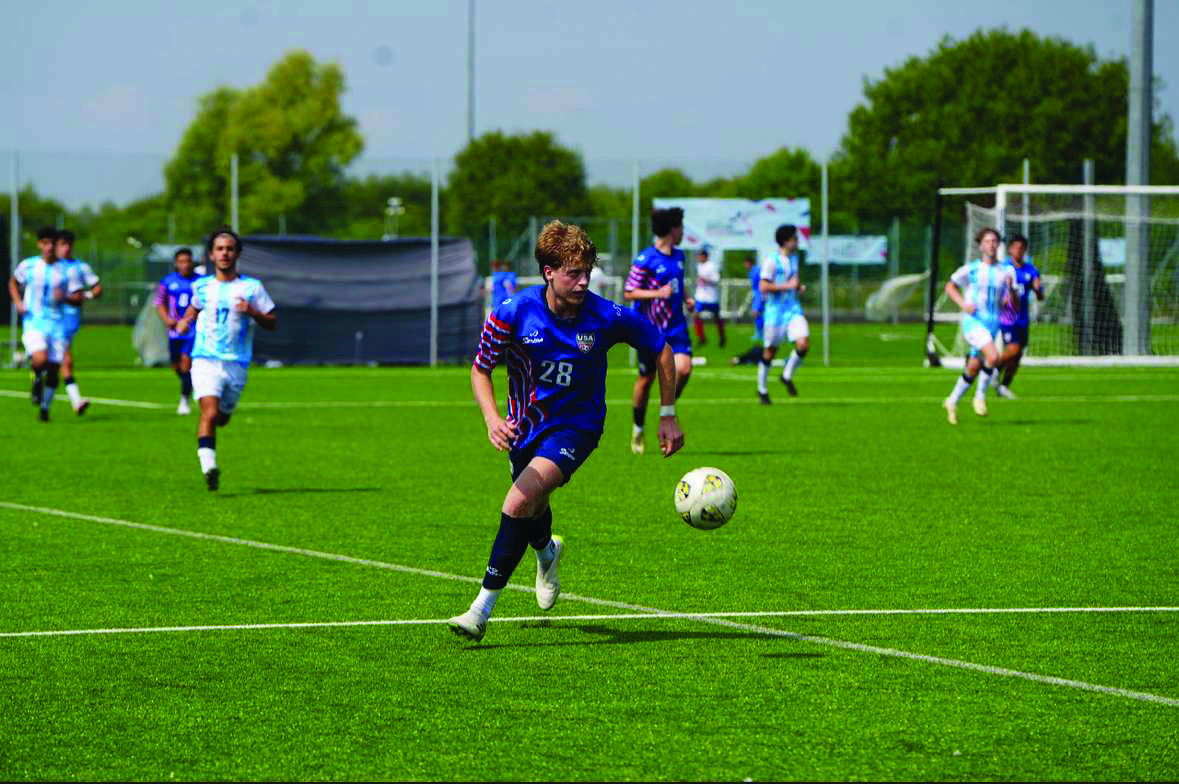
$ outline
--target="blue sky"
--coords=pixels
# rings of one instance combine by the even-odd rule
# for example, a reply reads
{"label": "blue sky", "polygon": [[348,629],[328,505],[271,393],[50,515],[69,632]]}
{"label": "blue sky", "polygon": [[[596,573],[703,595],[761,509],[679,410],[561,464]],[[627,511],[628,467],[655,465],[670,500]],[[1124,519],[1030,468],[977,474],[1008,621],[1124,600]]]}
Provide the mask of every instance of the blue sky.
{"label": "blue sky", "polygon": [[[944,34],[960,39],[981,28],[1029,29],[1094,47],[1101,57],[1125,56],[1129,50],[1131,0],[1076,2],[1065,0],[993,0],[989,3],[915,0],[900,4],[844,0],[805,2],[750,0],[733,2],[476,0],[476,131],[547,129],[583,153],[593,179],[624,182],[636,157],[647,169],[663,163],[679,164],[699,175],[737,172],[755,159],[785,145],[804,147],[821,158],[837,147],[848,113],[861,99],[863,79],[878,79],[886,68],[931,51]],[[24,177],[73,204],[146,195],[161,186],[160,163],[172,152],[194,112],[197,98],[220,84],[243,87],[259,82],[272,63],[294,47],[340,64],[348,80],[344,108],[358,119],[367,144],[365,169],[424,168],[431,157],[451,158],[466,142],[467,0],[341,0],[322,2],[208,0],[186,5],[118,0],[91,4],[2,0],[6,34],[0,53],[0,98],[8,116],[0,126],[0,187],[9,188],[11,149],[19,150]],[[1179,31],[1179,1],[1155,0],[1154,72],[1166,81],[1159,109],[1179,117],[1179,56],[1163,34]]]}

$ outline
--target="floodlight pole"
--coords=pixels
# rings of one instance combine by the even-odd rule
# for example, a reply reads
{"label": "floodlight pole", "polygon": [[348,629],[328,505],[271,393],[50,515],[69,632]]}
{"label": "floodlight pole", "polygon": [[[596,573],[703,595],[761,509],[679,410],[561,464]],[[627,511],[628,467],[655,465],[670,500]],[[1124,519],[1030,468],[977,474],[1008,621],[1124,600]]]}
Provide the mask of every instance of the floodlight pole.
{"label": "floodlight pole", "polygon": [[[1030,227],[1030,222],[1028,212],[1028,193],[1025,191],[1022,195],[1022,207],[1023,213],[1022,232],[1025,237],[1029,237]],[[1026,157],[1023,162],[1023,184],[1026,186],[1030,184],[1030,160]]]}
{"label": "floodlight pole", "polygon": [[823,348],[824,366],[830,366],[830,311],[829,288],[829,238],[828,215],[828,162],[824,160],[821,170],[822,231],[823,245],[821,275],[821,291],[823,326]]}
{"label": "floodlight pole", "polygon": [[436,367],[438,358],[438,287],[439,264],[439,189],[440,169],[439,162],[436,158],[433,162],[431,196],[431,234],[430,267],[430,367]]}
{"label": "floodlight pole", "polygon": [[928,309],[926,350],[926,364],[930,367],[937,367],[941,366],[940,358],[934,348],[934,315],[937,299],[937,285],[939,278],[939,255],[943,206],[943,195],[942,182],[939,178],[937,185],[932,227],[932,238],[930,244]]}
{"label": "floodlight pole", "polygon": [[235,233],[239,231],[238,192],[238,156],[235,152],[231,157],[231,210],[230,217],[231,227]]}
{"label": "floodlight pole", "polygon": [[[14,275],[16,266],[19,262],[20,248],[20,219],[19,202],[20,180],[19,152],[14,149],[12,160],[12,194],[10,202],[11,215],[10,222],[10,278]],[[15,357],[17,349],[17,331],[18,323],[16,301],[10,303],[9,362]]]}
{"label": "floodlight pole", "polygon": [[468,0],[468,37],[467,60],[467,138],[468,144],[474,139],[475,109],[475,0]]}
{"label": "floodlight pole", "polygon": [[[1147,185],[1150,181],[1150,157],[1152,118],[1153,0],[1132,0],[1130,55],[1130,79],[1126,157],[1126,185]],[[1124,327],[1122,353],[1128,355],[1150,355],[1150,275],[1147,255],[1149,232],[1145,219],[1150,215],[1150,197],[1143,195],[1129,195],[1126,204],[1126,251],[1123,313]]]}
{"label": "floodlight pole", "polygon": [[640,193],[639,164],[637,160],[632,164],[632,217],[631,260],[635,259],[638,255],[639,249],[639,227]]}

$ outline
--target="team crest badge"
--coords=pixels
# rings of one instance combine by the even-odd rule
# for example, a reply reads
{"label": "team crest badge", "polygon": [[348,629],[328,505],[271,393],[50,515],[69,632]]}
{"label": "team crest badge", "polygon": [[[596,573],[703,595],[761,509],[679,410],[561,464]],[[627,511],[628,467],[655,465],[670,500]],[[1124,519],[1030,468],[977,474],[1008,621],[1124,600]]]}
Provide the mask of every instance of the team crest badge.
{"label": "team crest badge", "polygon": [[589,353],[593,347],[595,342],[595,333],[579,333],[576,334],[576,340],[578,349],[583,353]]}

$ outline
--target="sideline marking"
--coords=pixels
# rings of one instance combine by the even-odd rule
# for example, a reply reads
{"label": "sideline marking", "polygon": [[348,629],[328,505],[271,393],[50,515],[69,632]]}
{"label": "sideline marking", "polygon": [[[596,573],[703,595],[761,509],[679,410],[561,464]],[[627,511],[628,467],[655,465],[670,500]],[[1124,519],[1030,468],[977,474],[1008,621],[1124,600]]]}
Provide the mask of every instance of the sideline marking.
{"label": "sideline marking", "polygon": [[[1179,607],[1062,607],[1058,608],[958,608],[753,611],[628,613],[585,615],[553,615],[494,617],[487,620],[492,623],[518,623],[564,621],[640,620],[704,620],[720,618],[858,616],[913,615],[1002,614],[1016,613],[1029,614],[1149,612],[1179,612]],[[0,632],[0,638],[13,638],[178,632],[356,627],[370,626],[439,625],[448,623],[449,619],[399,619],[270,623],[148,627],[123,627],[12,632]]]}
{"label": "sideline marking", "polygon": [[[428,408],[474,408],[473,400],[455,400],[315,401],[277,401],[243,402],[238,407],[239,411],[271,409]],[[1093,403],[1168,403],[1179,402],[1179,394],[1132,395],[1103,395],[1024,396],[1010,403],[1014,406],[1022,404]],[[791,399],[788,405],[884,405],[907,404],[936,405],[944,401],[944,396],[846,397],[811,397]],[[90,401],[107,405],[159,410],[174,410],[174,405],[139,401],[89,397]],[[719,398],[692,398],[687,404],[714,405],[761,405],[756,397],[743,396]],[[0,397],[28,399],[28,392],[0,389]],[[607,406],[629,406],[632,401],[628,399],[606,399]]]}
{"label": "sideline marking", "polygon": [[[696,615],[695,620],[766,636],[773,636],[837,648],[936,664],[977,672],[1090,691],[1171,706],[1179,708],[1179,699],[1159,695],[987,665],[966,661],[856,643],[732,621],[719,617],[708,617]],[[262,549],[382,568],[389,570],[470,583],[481,583],[481,579],[325,552],[134,522],[61,510],[0,501],[0,508],[31,512],[212,541],[242,545]],[[656,608],[571,594],[562,594],[566,599],[643,613],[643,617],[663,617],[677,614]],[[532,594],[534,589],[508,583],[508,588]]]}

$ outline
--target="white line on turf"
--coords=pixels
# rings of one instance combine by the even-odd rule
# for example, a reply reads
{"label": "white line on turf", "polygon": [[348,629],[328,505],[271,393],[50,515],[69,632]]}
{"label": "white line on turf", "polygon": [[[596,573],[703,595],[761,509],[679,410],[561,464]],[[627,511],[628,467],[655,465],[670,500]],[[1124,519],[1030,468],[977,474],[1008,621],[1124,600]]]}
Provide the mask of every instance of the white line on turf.
{"label": "white line on turf", "polygon": [[[1179,607],[1095,607],[1047,608],[963,608],[895,609],[807,610],[772,611],[678,612],[619,613],[613,614],[492,617],[488,621],[498,623],[520,623],[562,621],[681,620],[706,620],[720,618],[824,617],[837,616],[944,615],[999,614],[1130,613],[1179,612]],[[416,625],[439,625],[447,623],[449,619],[391,619],[383,620],[332,621],[149,627],[129,627],[11,632],[0,632],[0,638],[46,637],[114,634],[143,634],[147,633],[320,628]]]}
{"label": "white line on turf", "polygon": [[[239,410],[329,409],[420,408],[468,408],[474,405],[469,399],[456,400],[317,401],[273,401],[245,402],[239,405]],[[1123,395],[1022,396],[1012,405],[1031,404],[1085,403],[1168,403],[1179,402],[1179,394]],[[936,405],[944,402],[944,396],[827,397],[806,397],[789,399],[788,405],[892,405],[903,404]],[[750,396],[716,398],[693,398],[683,401],[680,405],[759,405],[758,398]],[[174,405],[140,401],[99,398],[88,398],[93,402],[116,406],[173,411]],[[0,397],[27,398],[28,392],[0,390]],[[607,399],[608,406],[630,406],[631,399]]]}
{"label": "white line on turf", "polygon": [[[655,608],[567,593],[562,593],[564,599],[644,613],[643,617],[662,617],[679,615],[704,623],[713,624],[761,635],[779,637],[831,647],[947,666],[986,674],[1023,679],[1034,682],[1067,687],[1178,707],[1179,699],[1153,694],[964,661],[845,641],[732,621],[725,618],[701,615],[679,614]],[[325,552],[128,521],[61,510],[0,501],[0,508],[24,511],[211,541],[248,546],[268,550],[376,567],[400,572],[470,583],[480,583],[481,579]],[[531,593],[533,589],[520,585],[508,584],[510,589]]]}

